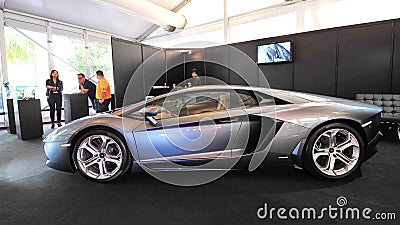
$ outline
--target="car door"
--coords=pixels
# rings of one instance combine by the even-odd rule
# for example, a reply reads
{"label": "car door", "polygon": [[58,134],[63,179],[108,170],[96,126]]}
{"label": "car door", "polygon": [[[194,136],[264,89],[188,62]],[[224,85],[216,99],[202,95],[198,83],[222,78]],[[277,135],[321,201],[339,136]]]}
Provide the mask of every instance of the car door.
{"label": "car door", "polygon": [[275,100],[272,96],[255,92],[251,90],[236,90],[231,92],[231,110],[239,108],[244,110],[246,113],[246,118],[242,119],[242,124],[238,134],[238,143],[235,147],[239,151],[233,151],[233,157],[241,157],[244,155],[250,155],[261,150],[265,150],[271,142],[280,124],[274,119],[275,113]]}
{"label": "car door", "polygon": [[[166,160],[176,162],[206,161],[220,157],[231,157],[231,150],[234,145],[241,123],[239,112],[229,111],[229,103],[230,93],[221,91],[212,91],[207,93],[199,92],[195,92],[173,95],[147,105],[147,109],[152,110],[157,109],[157,115],[152,117],[157,121],[157,125],[147,123],[137,129],[133,133],[139,154],[140,162],[151,162],[153,163],[162,162]],[[242,115],[245,111],[241,110]]]}

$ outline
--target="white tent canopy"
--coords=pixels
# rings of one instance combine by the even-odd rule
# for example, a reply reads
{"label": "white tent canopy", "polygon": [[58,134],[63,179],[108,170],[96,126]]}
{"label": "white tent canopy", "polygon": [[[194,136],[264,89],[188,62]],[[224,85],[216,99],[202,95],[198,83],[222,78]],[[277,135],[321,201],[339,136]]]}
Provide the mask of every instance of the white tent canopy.
{"label": "white tent canopy", "polygon": [[[88,0],[1,0],[0,5],[6,12],[11,12],[22,13],[78,26],[92,29],[131,39],[137,39],[155,24],[146,20],[144,15],[136,13],[130,9],[125,10],[117,5],[112,5],[108,3],[113,1]],[[160,9],[165,9],[171,12],[187,0],[170,0],[166,1],[162,0],[140,0],[140,2],[148,2],[158,5]],[[157,7],[152,7],[154,12],[161,12],[153,9]],[[147,12],[151,15],[152,11]],[[134,2],[139,2],[138,0],[133,1]]]}
{"label": "white tent canopy", "polygon": [[[105,32],[111,35],[141,41],[147,44],[162,47],[171,47],[177,45],[191,47],[190,42],[202,43],[211,42],[215,44],[231,43],[315,30],[396,18],[400,18],[400,13],[397,6],[399,0],[383,0],[379,1],[367,0],[235,0],[135,0],[128,1],[116,0],[0,0],[0,6],[7,12],[26,14],[87,28]],[[162,9],[172,12],[177,15],[184,15],[187,21],[185,29],[178,29],[173,32],[165,31],[163,25],[154,21],[152,17],[158,17],[158,10],[148,9],[143,13],[138,12],[138,1],[149,2],[158,6]]]}

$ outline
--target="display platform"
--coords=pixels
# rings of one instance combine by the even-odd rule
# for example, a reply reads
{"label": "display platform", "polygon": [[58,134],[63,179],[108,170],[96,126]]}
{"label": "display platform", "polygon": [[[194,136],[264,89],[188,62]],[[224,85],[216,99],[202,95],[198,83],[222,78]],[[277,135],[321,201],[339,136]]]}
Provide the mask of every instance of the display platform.
{"label": "display platform", "polygon": [[16,134],[16,126],[15,122],[14,107],[13,99],[7,99],[7,110],[6,123],[7,129],[10,134]]}
{"label": "display platform", "polygon": [[41,111],[40,99],[30,99],[28,100],[20,100],[14,101],[14,109],[15,117],[16,133],[20,139],[25,140],[42,137],[43,133],[43,129]]}
{"label": "display platform", "polygon": [[71,122],[72,121],[89,115],[88,102],[88,95],[86,94],[64,94],[63,98],[64,100],[64,107],[65,123]]}

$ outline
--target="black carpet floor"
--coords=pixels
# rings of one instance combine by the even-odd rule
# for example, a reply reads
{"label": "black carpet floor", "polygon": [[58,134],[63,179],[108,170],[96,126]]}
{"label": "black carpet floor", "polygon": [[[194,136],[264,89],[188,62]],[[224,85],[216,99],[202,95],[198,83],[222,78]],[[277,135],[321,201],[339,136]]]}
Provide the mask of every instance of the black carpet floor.
{"label": "black carpet floor", "polygon": [[[114,182],[107,184],[98,184],[86,180],[78,174],[63,173],[46,167],[41,140],[22,141],[4,131],[0,131],[0,224],[152,224],[320,224],[400,224],[400,142],[380,142],[374,150],[375,154],[361,166],[361,170],[348,179],[337,181],[326,181],[315,178],[307,173],[284,167],[264,168],[255,172],[232,171],[212,183],[195,187],[182,187],[166,184],[145,173],[131,173]],[[372,218],[375,213],[396,213],[396,220],[330,219],[327,214],[323,219],[280,220],[276,215],[272,218],[258,219],[257,210],[267,202],[268,209],[284,207],[288,210],[294,207],[301,210],[305,207],[314,207],[318,213],[320,209],[328,206],[337,207],[336,199],[343,195],[347,200],[347,205],[343,207],[372,208]]]}

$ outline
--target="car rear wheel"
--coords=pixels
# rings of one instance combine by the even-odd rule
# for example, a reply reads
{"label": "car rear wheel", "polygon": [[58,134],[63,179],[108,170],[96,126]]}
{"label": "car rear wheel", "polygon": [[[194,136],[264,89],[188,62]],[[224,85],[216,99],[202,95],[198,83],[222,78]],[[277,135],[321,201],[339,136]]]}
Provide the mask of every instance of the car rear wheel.
{"label": "car rear wheel", "polygon": [[120,137],[109,131],[105,130],[93,130],[86,133],[76,141],[73,153],[73,159],[77,169],[83,176],[92,181],[99,182],[107,182],[115,179],[121,176],[130,168],[132,161],[132,157],[126,146]]}
{"label": "car rear wheel", "polygon": [[305,164],[304,162],[305,168],[313,174],[320,177],[331,179],[337,179],[347,177],[360,167],[364,151],[365,145],[361,136],[357,130],[346,124],[336,123],[334,124],[330,124],[320,128],[313,133],[307,143],[306,151],[304,156]]}

